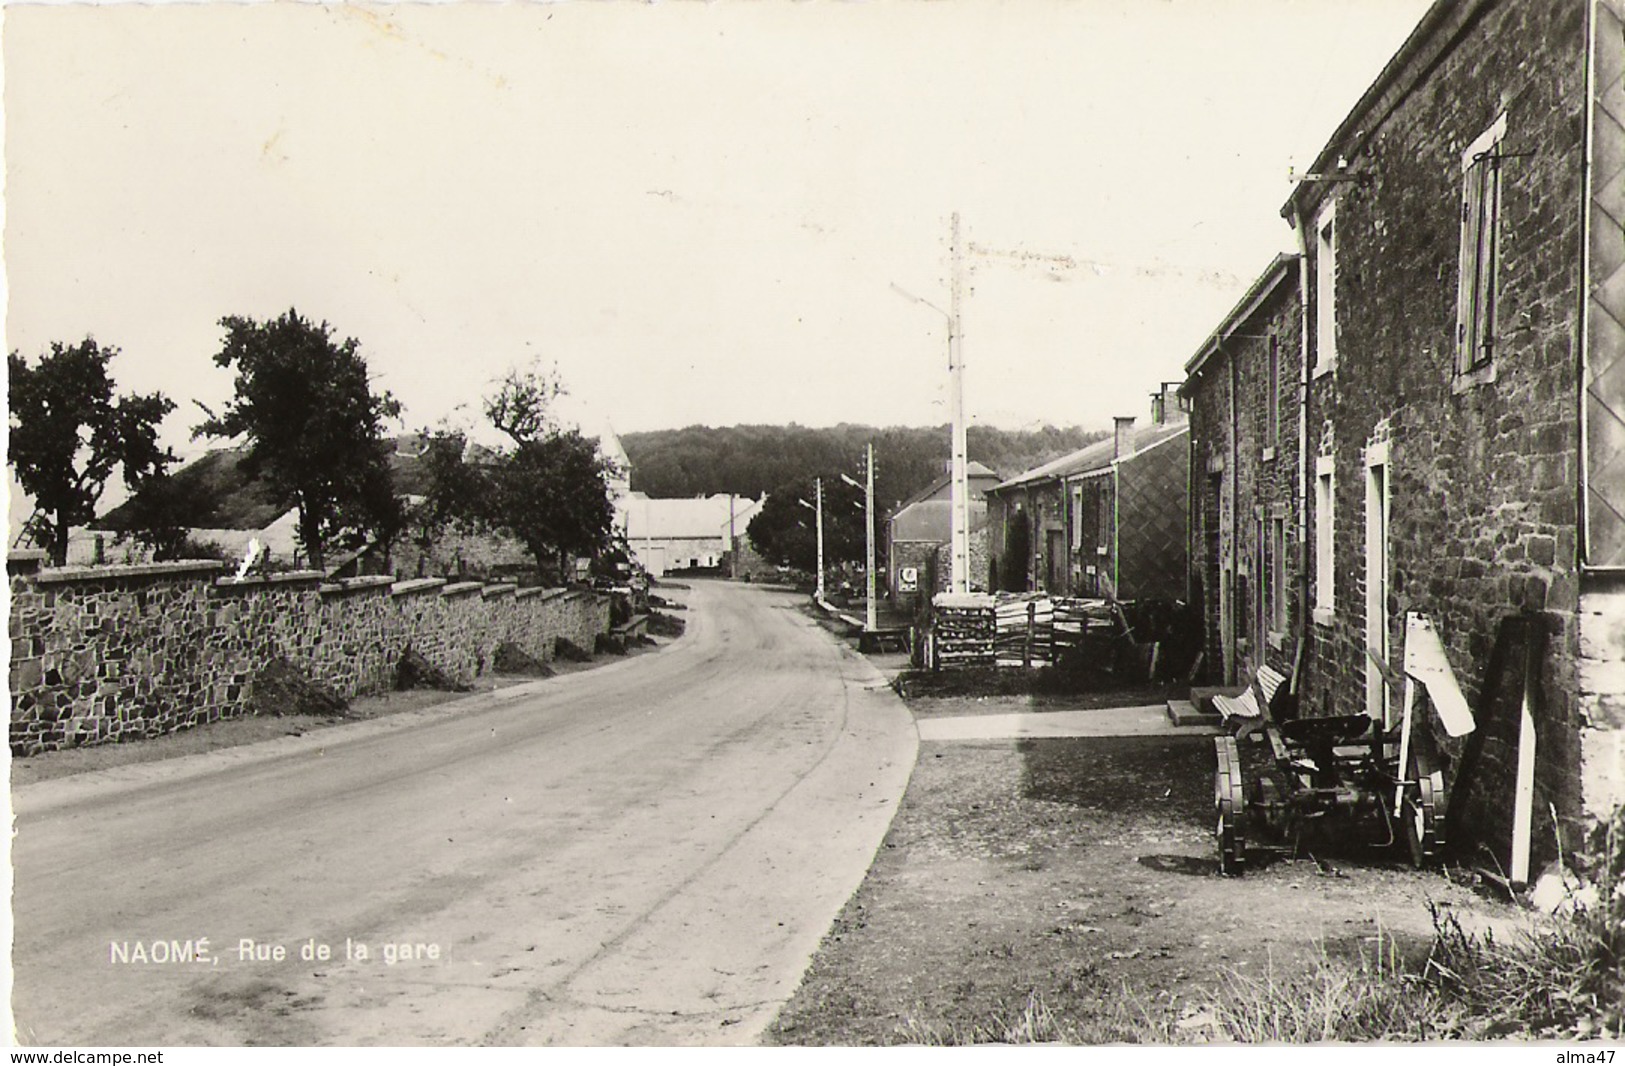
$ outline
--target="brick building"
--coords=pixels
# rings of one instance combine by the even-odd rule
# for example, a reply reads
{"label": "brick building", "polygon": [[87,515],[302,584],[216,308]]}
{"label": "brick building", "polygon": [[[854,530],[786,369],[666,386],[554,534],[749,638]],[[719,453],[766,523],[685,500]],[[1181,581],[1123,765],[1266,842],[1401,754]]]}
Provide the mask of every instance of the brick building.
{"label": "brick building", "polygon": [[[1226,672],[1249,668],[1260,657],[1299,660],[1303,713],[1397,715],[1398,691],[1381,665],[1402,662],[1408,611],[1431,618],[1480,727],[1473,742],[1423,738],[1463,772],[1451,808],[1459,828],[1505,852],[1517,773],[1524,660],[1533,676],[1535,848],[1549,852],[1556,836],[1544,812],[1555,807],[1562,822],[1616,808],[1625,797],[1625,278],[1625,105],[1622,0],[1438,0],[1344,120],[1282,208],[1300,247],[1296,285],[1280,259],[1226,325],[1235,332],[1197,355],[1186,389],[1196,401],[1196,459],[1205,481],[1197,511],[1204,517],[1225,489],[1233,502],[1232,592],[1222,590],[1225,543],[1220,539],[1220,602],[1206,605],[1216,644],[1230,636]],[[1273,472],[1263,456],[1268,390],[1257,388],[1262,358],[1256,337],[1296,338],[1295,392],[1301,396],[1293,453],[1277,443]],[[1259,577],[1287,584],[1282,630],[1244,627],[1259,601]],[[1235,473],[1213,486],[1215,458],[1223,454]],[[1306,294],[1295,333],[1290,322],[1293,288]],[[1223,425],[1233,395],[1238,417]]]}
{"label": "brick building", "polygon": [[1010,591],[1042,590],[1054,594],[1120,599],[1183,599],[1187,593],[1188,426],[1182,411],[1166,389],[1154,395],[1151,424],[1136,429],[1133,417],[1119,417],[1112,436],[1004,481],[989,491],[989,565],[998,589]]}
{"label": "brick building", "polygon": [[1262,662],[1289,674],[1295,668],[1303,619],[1299,546],[1303,539],[1303,510],[1297,505],[1302,489],[1298,442],[1300,410],[1297,385],[1300,342],[1299,256],[1278,255],[1186,365],[1187,379],[1179,393],[1190,410],[1191,436],[1189,549],[1192,573],[1192,601],[1202,605],[1205,624],[1204,674],[1225,685],[1250,676]]}

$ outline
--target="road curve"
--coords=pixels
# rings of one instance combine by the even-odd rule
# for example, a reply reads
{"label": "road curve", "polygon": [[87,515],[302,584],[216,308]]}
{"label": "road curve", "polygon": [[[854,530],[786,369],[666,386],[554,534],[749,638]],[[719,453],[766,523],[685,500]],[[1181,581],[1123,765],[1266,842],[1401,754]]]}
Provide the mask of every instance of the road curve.
{"label": "road curve", "polygon": [[[263,745],[39,783],[14,791],[14,1008],[19,1040],[29,1044],[430,1044],[710,1045],[754,1042],[795,986],[820,938],[867,868],[911,773],[918,739],[910,716],[875,671],[800,614],[795,597],[752,587],[700,581],[687,593],[689,632],[658,653],[404,715]],[[191,940],[190,960],[153,961]]]}

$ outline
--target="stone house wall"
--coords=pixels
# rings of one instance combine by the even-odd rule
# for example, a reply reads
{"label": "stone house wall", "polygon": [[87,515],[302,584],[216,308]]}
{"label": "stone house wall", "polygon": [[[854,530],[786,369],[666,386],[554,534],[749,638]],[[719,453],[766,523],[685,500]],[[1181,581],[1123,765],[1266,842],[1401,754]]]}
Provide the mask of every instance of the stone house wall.
{"label": "stone house wall", "polygon": [[[1191,405],[1189,555],[1194,597],[1200,596],[1204,615],[1204,674],[1213,683],[1241,683],[1264,662],[1285,674],[1292,671],[1304,622],[1302,541],[1300,537],[1299,392],[1302,329],[1298,262],[1290,259],[1273,266],[1259,280],[1266,285],[1257,302],[1246,301],[1192,363],[1200,361],[1183,390]],[[1276,413],[1271,437],[1269,361],[1272,343],[1276,359]],[[1284,600],[1285,626],[1277,626],[1271,607],[1276,594]],[[1283,525],[1279,544],[1273,539],[1270,527],[1278,519]],[[1271,551],[1283,550],[1278,571]],[[1276,590],[1269,587],[1276,577],[1284,578]]]}
{"label": "stone house wall", "polygon": [[[1407,611],[1422,611],[1434,621],[1471,705],[1478,709],[1498,634],[1506,617],[1526,613],[1546,636],[1537,706],[1536,843],[1551,845],[1548,803],[1568,818],[1581,808],[1576,680],[1578,580],[1578,388],[1585,5],[1577,0],[1472,0],[1430,11],[1424,35],[1327,147],[1321,161],[1345,160],[1348,180],[1306,182],[1287,206],[1306,222],[1311,280],[1317,276],[1314,221],[1326,201],[1335,199],[1336,364],[1310,382],[1308,419],[1310,456],[1333,470],[1334,607],[1314,611],[1305,713],[1350,714],[1367,711],[1367,489],[1372,463],[1382,463],[1388,494],[1386,645],[1397,658]],[[1504,113],[1496,348],[1491,379],[1458,377],[1455,362],[1464,151]],[[1485,806],[1474,827],[1483,840],[1508,839],[1515,750],[1501,739],[1484,744],[1473,787],[1499,799]],[[1459,746],[1434,736],[1445,757],[1459,755]],[[1311,315],[1322,299],[1311,284]]]}
{"label": "stone house wall", "polygon": [[541,662],[553,658],[554,638],[562,636],[589,650],[609,622],[609,600],[591,593],[481,585],[365,578],[327,585],[319,573],[305,572],[239,581],[220,577],[223,564],[190,562],[111,567],[41,569],[42,553],[18,553],[9,557],[11,748],[17,754],[165,733],[247,713],[255,673],[272,659],[286,659],[345,698],[388,689],[405,648],[411,647],[458,682],[469,683],[488,670],[497,646],[511,640]]}

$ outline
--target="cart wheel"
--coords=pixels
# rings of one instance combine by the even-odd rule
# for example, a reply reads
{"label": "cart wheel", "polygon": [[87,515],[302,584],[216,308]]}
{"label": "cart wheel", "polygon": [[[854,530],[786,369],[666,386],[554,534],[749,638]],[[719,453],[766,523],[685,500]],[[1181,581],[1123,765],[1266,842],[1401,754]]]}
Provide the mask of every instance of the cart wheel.
{"label": "cart wheel", "polygon": [[1434,768],[1429,757],[1413,749],[1409,757],[1401,811],[1401,821],[1414,866],[1419,868],[1440,859],[1444,844],[1445,800],[1442,773]]}
{"label": "cart wheel", "polygon": [[1224,736],[1214,738],[1218,765],[1215,777],[1216,834],[1220,857],[1220,870],[1224,874],[1232,877],[1241,873],[1244,859],[1244,836],[1241,822],[1244,806],[1241,767],[1238,746],[1234,737]]}

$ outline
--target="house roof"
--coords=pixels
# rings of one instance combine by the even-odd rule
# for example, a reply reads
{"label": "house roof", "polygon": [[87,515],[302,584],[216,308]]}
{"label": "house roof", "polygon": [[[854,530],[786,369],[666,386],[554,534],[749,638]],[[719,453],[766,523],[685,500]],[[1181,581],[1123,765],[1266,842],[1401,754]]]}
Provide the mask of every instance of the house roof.
{"label": "house roof", "polygon": [[[1310,174],[1322,176],[1336,172],[1339,159],[1357,154],[1367,140],[1376,135],[1388,113],[1424,77],[1433,63],[1415,61],[1434,44],[1440,54],[1448,48],[1455,35],[1446,28],[1464,26],[1493,0],[1436,0],[1339,125],[1311,165]],[[1303,217],[1325,194],[1324,182],[1303,179],[1295,187],[1281,210],[1281,215],[1290,221],[1294,216]]]}
{"label": "house roof", "polygon": [[1282,253],[1277,256],[1252,284],[1243,296],[1185,365],[1188,380],[1178,388],[1181,396],[1186,395],[1192,379],[1220,349],[1289,278],[1296,280],[1294,269],[1301,257],[1296,254]]}
{"label": "house roof", "polygon": [[[918,501],[895,514],[891,520],[891,542],[896,543],[909,541],[945,543],[951,538],[951,501],[946,499],[927,499]],[[987,514],[985,502],[967,508],[968,530],[974,533],[986,526]]]}
{"label": "house roof", "polygon": [[[181,508],[177,516],[183,526],[195,529],[264,530],[293,507],[293,500],[277,498],[263,479],[251,477],[241,466],[248,453],[248,444],[213,449],[172,472]],[[422,436],[408,433],[396,439],[389,463],[395,491],[402,496],[422,495],[428,488],[428,476],[421,459]],[[125,529],[134,519],[132,501],[128,500],[104,514],[95,527],[115,531]]]}
{"label": "house roof", "polygon": [[[949,484],[951,477],[951,472],[942,475],[898,505],[893,515],[901,515],[904,510],[929,499]],[[1000,480],[1000,475],[980,462],[968,461],[966,467],[967,480],[990,480],[996,483]]]}
{"label": "house roof", "polygon": [[1004,481],[989,491],[996,493],[1108,470],[1115,461],[1129,458],[1182,433],[1188,432],[1188,422],[1154,424],[1130,430],[1127,452],[1121,456],[1115,455],[1115,437],[1109,437]]}
{"label": "house roof", "polygon": [[[211,450],[173,472],[172,477],[182,506],[178,519],[188,528],[256,530],[266,528],[289,509],[290,502],[275,498],[264,481],[250,477],[239,465],[249,451],[246,445]],[[113,531],[125,529],[135,519],[133,500],[127,500],[103,516],[96,526]]]}

